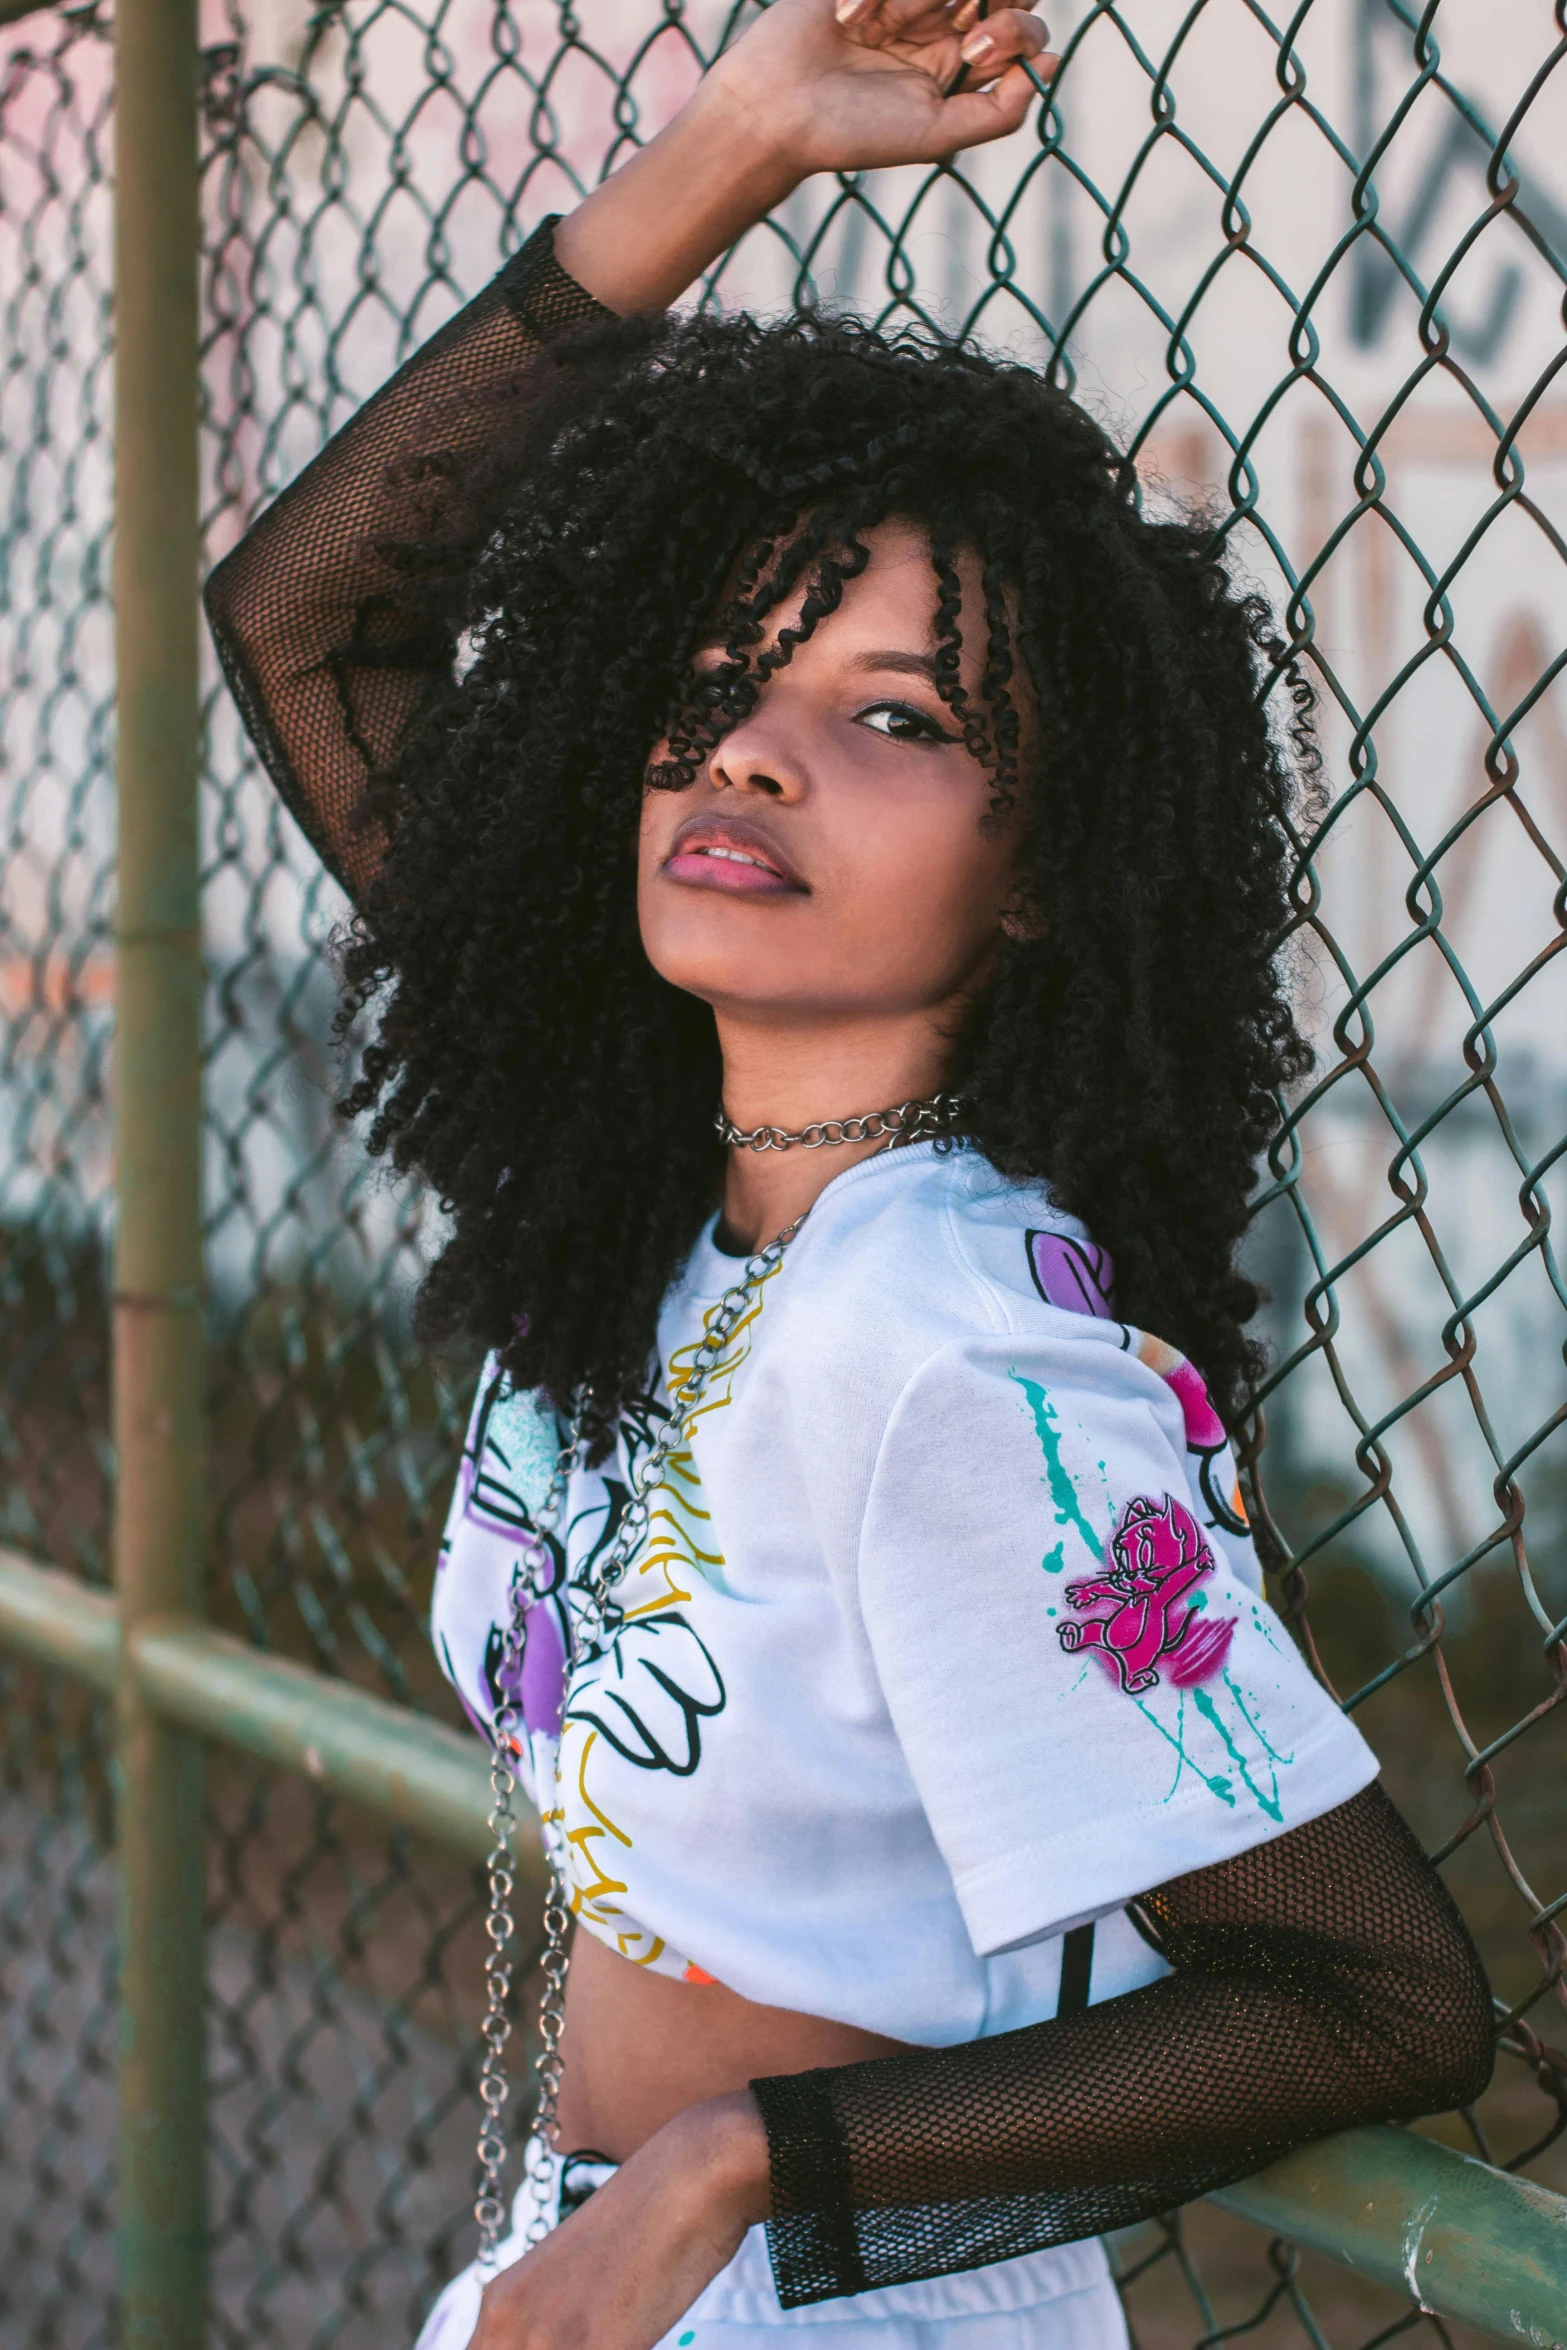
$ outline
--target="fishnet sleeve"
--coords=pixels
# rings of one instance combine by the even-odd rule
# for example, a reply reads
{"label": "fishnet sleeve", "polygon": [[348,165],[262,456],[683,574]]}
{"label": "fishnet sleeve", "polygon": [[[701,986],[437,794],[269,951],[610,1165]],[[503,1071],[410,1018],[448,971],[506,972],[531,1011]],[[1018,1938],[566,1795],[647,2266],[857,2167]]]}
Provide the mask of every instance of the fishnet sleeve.
{"label": "fishnet sleeve", "polygon": [[547,219],[487,288],[422,346],[264,513],[207,582],[206,605],[225,676],[256,747],[282,796],[331,870],[355,896],[362,895],[384,846],[384,823],[367,808],[367,786],[393,758],[452,671],[452,634],[400,592],[404,580],[388,549],[410,535],[439,536],[443,465],[481,450],[501,427],[540,349],[562,333],[610,316],[553,258],[554,217]]}
{"label": "fishnet sleeve", "polygon": [[1358,2124],[1406,2119],[1473,2101],[1492,2068],[1491,2004],[1481,1964],[1454,1904],[1393,1805],[1375,1784],[1316,1821],[1147,1894],[1134,1913],[1174,1969],[1156,1983],[1027,2029],[968,2044],[752,2083],[768,2133],[774,2214],[768,2234],[780,2300],[787,2307],[965,2269],[1128,2225],[1255,2171],[1297,2144]]}

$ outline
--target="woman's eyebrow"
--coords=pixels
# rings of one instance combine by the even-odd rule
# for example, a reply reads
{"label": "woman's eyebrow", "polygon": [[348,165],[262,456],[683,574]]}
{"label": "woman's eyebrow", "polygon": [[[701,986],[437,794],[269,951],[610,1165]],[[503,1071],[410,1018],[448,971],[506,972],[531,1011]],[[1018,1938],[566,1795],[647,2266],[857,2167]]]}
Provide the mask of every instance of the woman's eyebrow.
{"label": "woman's eyebrow", "polygon": [[853,656],[851,666],[857,670],[890,672],[920,676],[933,684],[937,683],[938,672],[934,657],[903,650],[888,649],[861,653]]}

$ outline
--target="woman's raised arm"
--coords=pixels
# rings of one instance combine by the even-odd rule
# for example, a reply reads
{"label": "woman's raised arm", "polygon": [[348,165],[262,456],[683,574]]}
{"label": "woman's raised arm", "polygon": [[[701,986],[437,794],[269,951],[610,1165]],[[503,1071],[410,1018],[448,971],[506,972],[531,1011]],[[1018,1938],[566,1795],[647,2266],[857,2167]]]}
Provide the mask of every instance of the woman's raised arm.
{"label": "woman's raised arm", "polygon": [[[411,535],[405,491],[398,486],[399,470],[420,453],[475,455],[502,426],[521,375],[549,337],[607,315],[554,264],[547,222],[494,282],[425,344],[266,511],[206,583],[206,606],[225,676],[261,757],[281,795],[328,866],[356,899],[368,887],[384,845],[384,826],[366,807],[367,785],[388,764],[452,671],[451,633],[409,604],[386,542]],[[426,491],[424,520],[439,524]]]}
{"label": "woman's raised arm", "polygon": [[442,482],[501,438],[541,348],[598,319],[663,308],[803,178],[819,170],[932,160],[1017,127],[1033,88],[1014,60],[1039,56],[1046,34],[1038,18],[1010,9],[977,26],[974,0],[774,0],[774,6],[714,68],[676,119],[552,232],[548,222],[501,273],[395,374],[265,513],[208,580],[207,606],[227,680],[270,774],[317,849],[354,896],[363,895],[384,848],[386,815],[366,808],[367,787],[391,762],[452,673],[452,632],[401,592],[405,576],[388,549],[411,535],[440,536]]}

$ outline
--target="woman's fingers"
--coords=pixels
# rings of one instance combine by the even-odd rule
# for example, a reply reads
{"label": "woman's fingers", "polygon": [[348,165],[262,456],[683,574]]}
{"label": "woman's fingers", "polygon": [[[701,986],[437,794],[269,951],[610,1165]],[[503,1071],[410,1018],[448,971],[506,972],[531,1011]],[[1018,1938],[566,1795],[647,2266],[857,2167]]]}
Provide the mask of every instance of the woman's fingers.
{"label": "woman's fingers", "polygon": [[1049,29],[1039,16],[1019,9],[1003,9],[989,14],[969,28],[961,38],[960,55],[967,75],[963,87],[972,91],[999,77],[1008,66],[1021,61],[1030,62],[1047,54]]}
{"label": "woman's fingers", "polygon": [[1040,16],[1021,8],[993,8],[984,0],[898,0],[834,0],[837,22],[868,47],[896,48],[905,58],[925,45],[946,47],[955,38],[960,44],[960,70],[949,87],[950,94],[982,88],[999,78],[1008,65],[1045,56],[1050,33]]}
{"label": "woman's fingers", "polygon": [[[1004,136],[1020,128],[1036,95],[1035,81],[1020,62],[1008,64],[990,86],[977,89],[965,88],[948,96],[938,111],[928,161],[943,160],[960,151]],[[1043,52],[1033,70],[1048,81],[1057,60]]]}
{"label": "woman's fingers", "polygon": [[[933,34],[948,26],[964,0],[835,0],[834,13],[841,27],[878,42],[918,34]],[[976,5],[978,0],[968,0],[969,5]]]}
{"label": "woman's fingers", "polygon": [[867,47],[888,49],[911,61],[928,45],[935,55],[959,42],[960,67],[944,95],[980,88],[998,78],[1009,64],[1046,56],[1049,30],[1042,17],[1022,8],[995,8],[983,0],[942,0],[934,8],[931,0],[836,0],[835,12],[840,24]]}

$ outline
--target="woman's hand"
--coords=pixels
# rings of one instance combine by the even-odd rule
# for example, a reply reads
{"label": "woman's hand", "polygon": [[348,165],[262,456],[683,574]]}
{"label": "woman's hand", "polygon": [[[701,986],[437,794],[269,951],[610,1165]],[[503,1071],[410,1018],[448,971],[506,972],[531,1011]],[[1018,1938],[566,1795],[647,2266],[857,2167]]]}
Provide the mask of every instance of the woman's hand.
{"label": "woman's hand", "polygon": [[694,2106],[656,2133],[581,2207],[515,2265],[501,2272],[486,2289],[470,2350],[651,2350],[733,2256],[749,2228],[769,2213],[766,2135],[749,2091]]}
{"label": "woman's hand", "polygon": [[556,249],[563,266],[607,307],[623,312],[664,306],[805,178],[815,173],[935,162],[1019,128],[1035,90],[1024,59],[1046,77],[1054,68],[1042,19],[1018,8],[999,8],[980,20],[980,0],[773,0],[767,10],[715,64],[675,120],[588,198],[557,232]]}
{"label": "woman's hand", "polygon": [[823,170],[848,171],[945,159],[960,150],[1004,135],[1020,127],[1036,87],[1020,61],[1043,58],[1049,33],[1039,16],[1017,8],[1000,8],[982,17],[980,0],[777,0],[712,70],[706,88],[744,116],[758,146],[770,146],[794,181]]}

